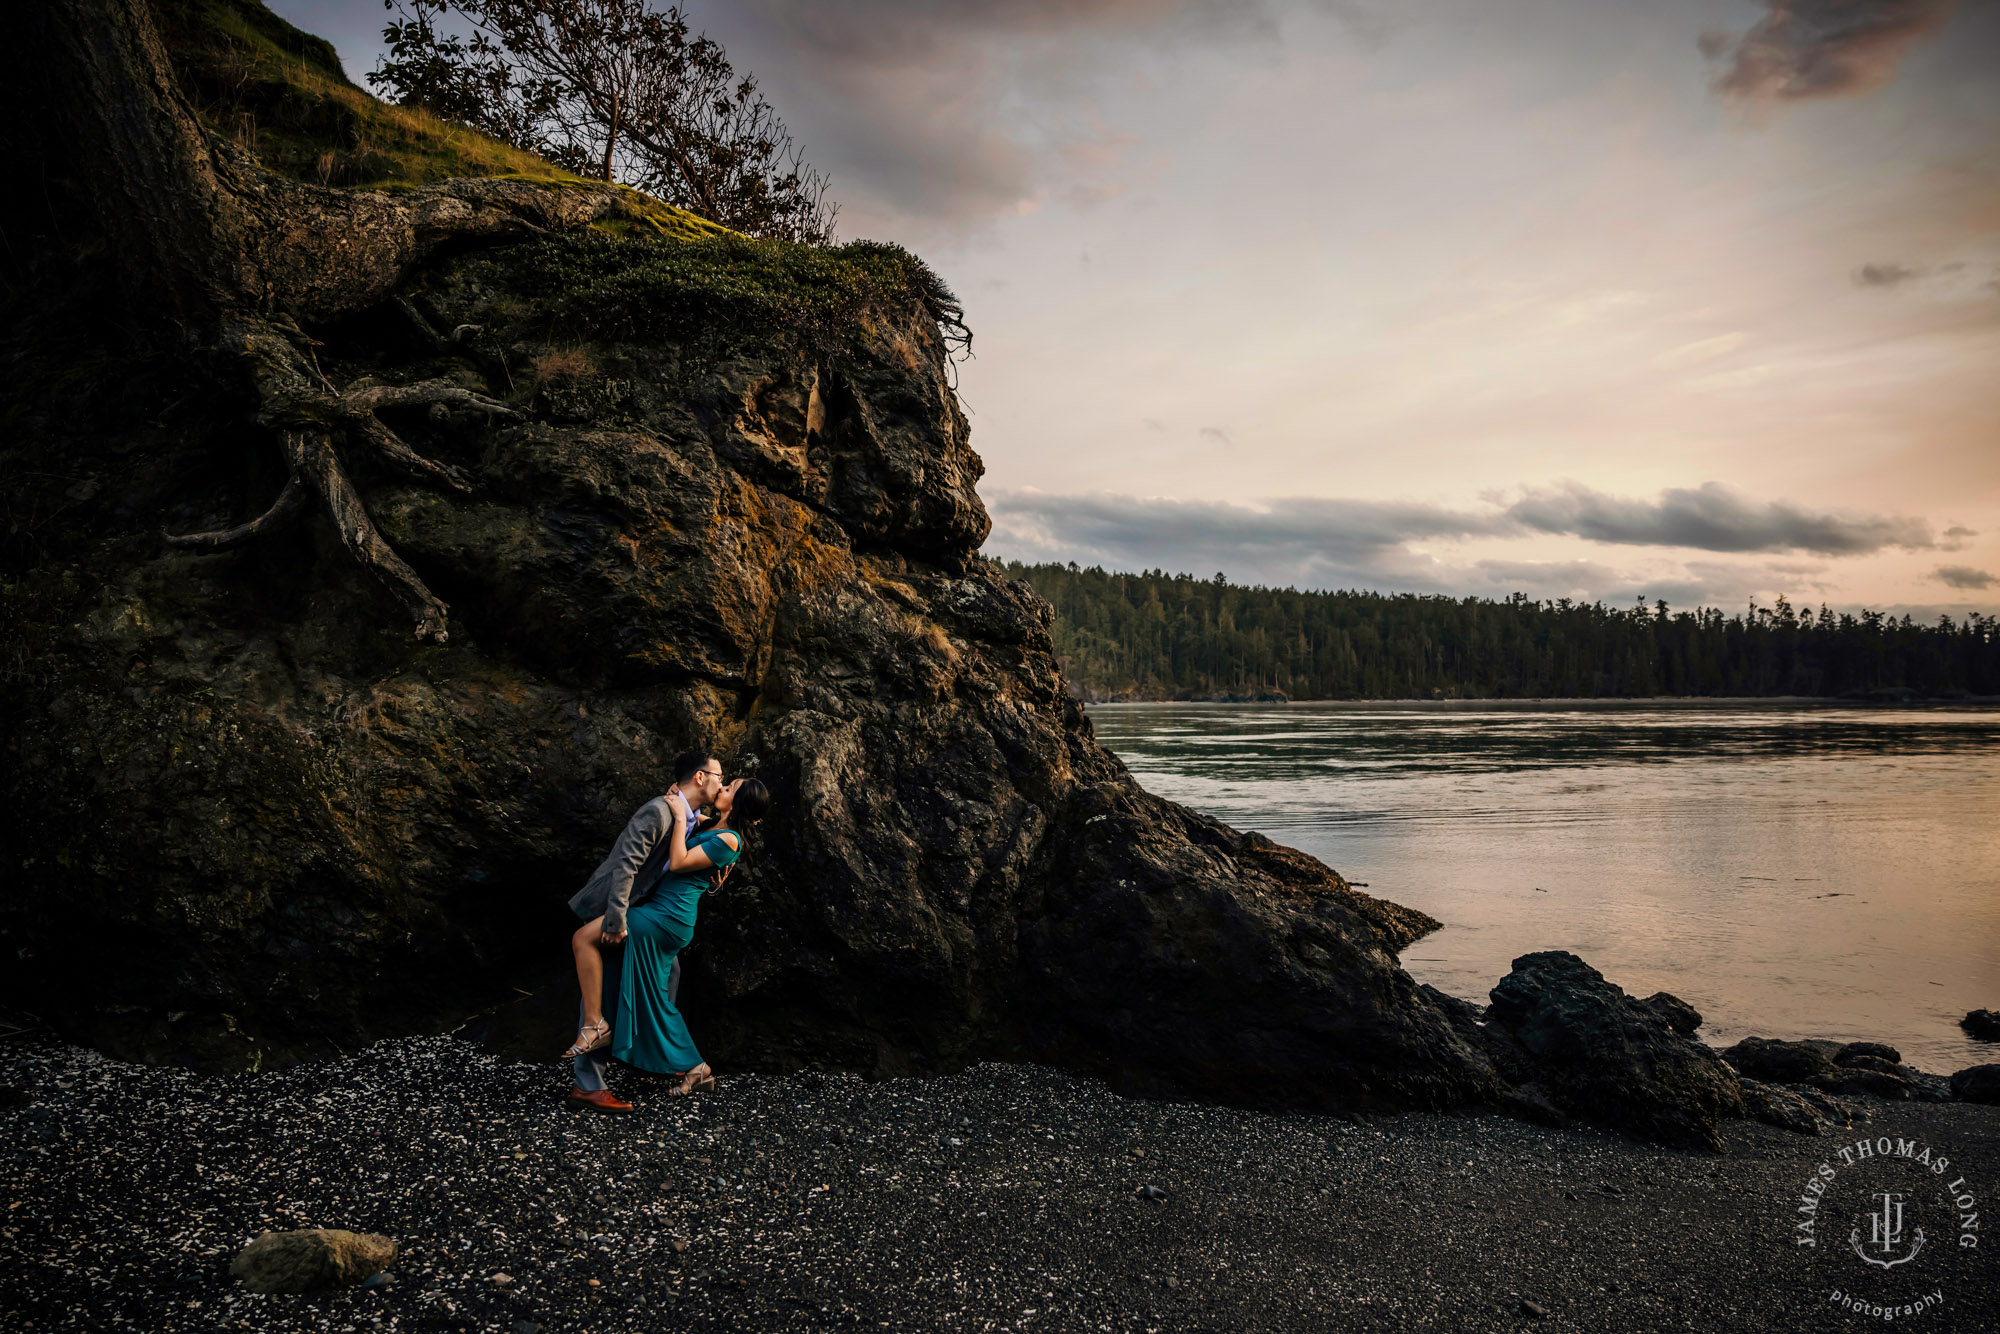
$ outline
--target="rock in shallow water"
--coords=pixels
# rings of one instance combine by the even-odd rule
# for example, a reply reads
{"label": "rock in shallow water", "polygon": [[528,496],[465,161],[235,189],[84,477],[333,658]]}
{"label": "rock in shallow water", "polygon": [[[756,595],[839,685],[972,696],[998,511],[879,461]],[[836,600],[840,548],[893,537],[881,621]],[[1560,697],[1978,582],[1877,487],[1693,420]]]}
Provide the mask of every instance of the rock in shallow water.
{"label": "rock in shallow water", "polygon": [[1978,1039],[1992,1041],[2000,1041],[2000,1012],[1988,1009],[1979,1009],[1967,1013],[1960,1021],[1960,1026],[1971,1036]]}
{"label": "rock in shallow water", "polygon": [[261,1234],[234,1259],[229,1270],[250,1291],[264,1293],[300,1293],[355,1285],[383,1271],[397,1256],[397,1242],[385,1236],[332,1228]]}

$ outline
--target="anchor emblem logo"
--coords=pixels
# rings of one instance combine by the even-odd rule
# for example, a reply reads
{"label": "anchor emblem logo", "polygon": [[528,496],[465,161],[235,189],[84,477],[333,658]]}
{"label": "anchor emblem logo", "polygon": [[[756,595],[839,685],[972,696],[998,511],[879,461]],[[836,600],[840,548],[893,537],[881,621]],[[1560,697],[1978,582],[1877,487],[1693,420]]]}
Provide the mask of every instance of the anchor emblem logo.
{"label": "anchor emblem logo", "polygon": [[[1859,1227],[1854,1228],[1850,1236],[1850,1245],[1856,1255],[1870,1265],[1887,1268],[1906,1263],[1917,1255],[1924,1245],[1925,1237],[1921,1227],[1912,1230],[1912,1242],[1906,1254],[1894,1255],[1904,1238],[1904,1196],[1898,1192],[1877,1192],[1874,1197],[1880,1206],[1869,1215],[1870,1235],[1865,1250]],[[1869,1254],[1870,1248],[1879,1254]]]}

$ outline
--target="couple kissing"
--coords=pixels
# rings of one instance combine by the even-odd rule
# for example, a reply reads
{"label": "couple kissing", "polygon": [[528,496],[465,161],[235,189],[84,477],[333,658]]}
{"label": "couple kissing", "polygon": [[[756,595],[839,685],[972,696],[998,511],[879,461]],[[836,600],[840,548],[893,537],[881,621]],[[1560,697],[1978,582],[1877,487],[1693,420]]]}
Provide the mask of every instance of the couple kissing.
{"label": "couple kissing", "polygon": [[[708,750],[694,750],[675,758],[672,787],[634,813],[610,853],[568,905],[584,921],[571,940],[582,997],[577,1040],[563,1055],[572,1061],[574,1083],[568,1098],[573,1105],[600,1112],[625,1113],[634,1108],[611,1092],[605,1078],[610,1059],[676,1079],[670,1097],[714,1089],[713,1073],[696,1048],[676,1003],[681,973],[679,954],[692,940],[700,898],[720,887],[742,854],[747,831],[764,817],[771,801],[767,788],[755,778],[725,779],[720,761]],[[714,817],[704,824],[696,812],[710,806]]]}

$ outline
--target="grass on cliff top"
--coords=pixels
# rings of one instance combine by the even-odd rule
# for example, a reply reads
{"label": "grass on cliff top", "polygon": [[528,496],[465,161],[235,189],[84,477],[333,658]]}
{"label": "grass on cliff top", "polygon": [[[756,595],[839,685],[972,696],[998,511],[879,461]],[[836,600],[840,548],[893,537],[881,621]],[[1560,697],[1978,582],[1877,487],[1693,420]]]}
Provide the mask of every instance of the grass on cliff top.
{"label": "grass on cliff top", "polygon": [[[865,241],[832,248],[749,238],[691,213],[625,188],[623,215],[600,221],[592,231],[528,246],[523,275],[539,293],[554,298],[555,322],[582,336],[687,338],[711,332],[711,326],[756,324],[824,343],[870,301],[919,298],[942,326],[956,327],[958,301],[926,264],[899,247]],[[156,7],[164,40],[192,101],[211,126],[235,140],[270,170],[296,180],[337,187],[396,190],[457,177],[515,178],[556,186],[593,184],[537,157],[417,108],[389,105],[349,81],[330,42],[293,27],[258,0],[184,0]]]}
{"label": "grass on cliff top", "polygon": [[[459,177],[502,177],[557,185],[585,183],[540,158],[419,109],[387,104],[349,81],[330,42],[297,29],[256,0],[185,0],[156,8],[164,40],[194,105],[211,125],[250,152],[268,169],[295,180],[330,186],[396,190]],[[606,230],[694,238],[727,232],[719,225],[629,189],[628,216],[605,224]]]}
{"label": "grass on cliff top", "polygon": [[553,316],[567,334],[612,339],[662,337],[681,340],[717,327],[755,326],[788,331],[820,344],[839,336],[865,304],[931,299],[934,291],[950,296],[923,262],[898,246],[866,240],[824,248],[726,233],[697,239],[649,238],[619,243],[588,233],[551,238],[526,249],[521,276],[531,293],[555,299]]}

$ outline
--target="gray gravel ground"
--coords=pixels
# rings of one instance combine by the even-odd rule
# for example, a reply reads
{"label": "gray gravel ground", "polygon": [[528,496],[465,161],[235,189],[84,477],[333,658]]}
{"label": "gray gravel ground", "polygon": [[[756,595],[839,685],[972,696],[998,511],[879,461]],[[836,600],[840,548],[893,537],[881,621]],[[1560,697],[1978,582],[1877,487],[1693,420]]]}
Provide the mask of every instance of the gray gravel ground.
{"label": "gray gravel ground", "polygon": [[[2000,1331],[2000,1284],[1991,1253],[1955,1247],[1959,1219],[1929,1203],[1930,1250],[1901,1269],[1871,1270],[1846,1251],[1849,1217],[1826,1221],[1819,1249],[1793,1245],[1794,1204],[1815,1167],[1861,1134],[1916,1137],[1950,1155],[1983,1207],[2000,1181],[2000,1107],[1867,1103],[1867,1125],[1817,1140],[1743,1122],[1726,1128],[1723,1156],[1677,1153],[1594,1132],[1555,1132],[1496,1116],[1407,1115],[1359,1122],[1122,1099],[1093,1082],[1034,1067],[986,1065],[940,1080],[869,1083],[852,1076],[729,1076],[715,1096],[668,1100],[661,1082],[625,1077],[641,1112],[623,1120],[570,1112],[561,1067],[502,1063],[451,1037],[389,1041],[342,1060],[225,1079],[126,1064],[60,1044],[0,1049],[0,1330],[277,1331],[478,1330],[509,1334],[843,1327],[966,1331],[1851,1329],[1881,1324],[1828,1301],[1842,1283],[1878,1293],[1943,1292],[1941,1304],[1894,1324],[1939,1331]],[[394,1235],[404,1248],[385,1287],[302,1297],[246,1295],[226,1276],[229,1259],[258,1231],[339,1226]]]}

